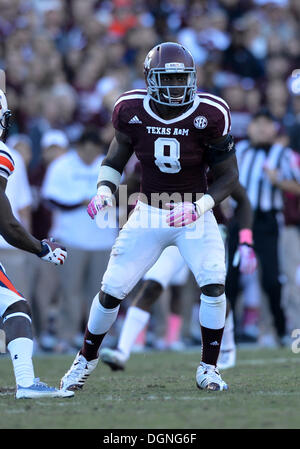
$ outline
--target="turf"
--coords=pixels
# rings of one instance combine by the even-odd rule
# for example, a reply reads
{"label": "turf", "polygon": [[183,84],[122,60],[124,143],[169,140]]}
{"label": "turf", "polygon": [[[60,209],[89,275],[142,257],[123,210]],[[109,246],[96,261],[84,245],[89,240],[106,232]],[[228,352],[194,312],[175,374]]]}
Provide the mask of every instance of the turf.
{"label": "turf", "polygon": [[[53,399],[15,400],[13,391],[14,385],[11,363],[8,357],[1,357],[0,404],[0,429],[178,429],[283,429],[300,428],[300,392],[299,388],[300,366],[300,355],[293,354],[290,349],[248,350],[238,350],[238,361],[236,367],[223,372],[223,378],[228,382],[230,389],[226,392],[208,392],[197,390],[195,383],[195,373],[199,358],[198,352],[178,353],[154,353],[134,354],[124,372],[113,372],[105,365],[99,365],[84,388],[71,399]],[[51,385],[57,385],[61,376],[69,367],[74,357],[42,356],[34,359],[36,373],[45,381]]]}

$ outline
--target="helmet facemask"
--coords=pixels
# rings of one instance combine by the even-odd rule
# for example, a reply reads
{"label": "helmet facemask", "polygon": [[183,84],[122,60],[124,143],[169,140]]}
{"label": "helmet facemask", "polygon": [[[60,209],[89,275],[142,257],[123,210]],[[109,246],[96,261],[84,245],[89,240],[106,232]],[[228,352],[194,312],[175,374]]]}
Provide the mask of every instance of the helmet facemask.
{"label": "helmet facemask", "polygon": [[[189,104],[193,102],[197,88],[196,85],[196,71],[194,67],[185,67],[183,63],[167,63],[164,68],[151,68],[148,72],[146,78],[149,96],[156,102],[164,105],[173,106],[181,106]],[[166,75],[169,74],[186,74],[186,80],[185,84],[175,85],[173,84],[167,85],[163,82],[162,75]],[[179,91],[181,95],[178,95]]]}

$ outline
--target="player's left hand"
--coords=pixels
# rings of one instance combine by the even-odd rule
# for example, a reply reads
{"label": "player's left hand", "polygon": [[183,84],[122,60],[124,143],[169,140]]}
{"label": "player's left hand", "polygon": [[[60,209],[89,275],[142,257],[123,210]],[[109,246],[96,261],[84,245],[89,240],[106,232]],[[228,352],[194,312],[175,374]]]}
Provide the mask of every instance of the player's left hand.
{"label": "player's left hand", "polygon": [[53,238],[49,238],[51,239],[43,239],[41,243],[42,247],[42,251],[38,255],[41,259],[54,264],[57,265],[63,265],[67,257],[67,252],[66,248],[61,245],[60,244],[55,242]]}
{"label": "player's left hand", "polygon": [[166,206],[170,207],[171,211],[166,217],[166,221],[169,226],[180,227],[186,226],[196,221],[199,217],[195,204],[188,202],[184,202],[180,203],[167,203]]}
{"label": "player's left hand", "polygon": [[236,266],[239,264],[239,269],[242,274],[253,274],[257,267],[257,261],[256,256],[254,250],[251,245],[245,244],[240,244],[238,248],[237,252],[234,257],[233,265]]}

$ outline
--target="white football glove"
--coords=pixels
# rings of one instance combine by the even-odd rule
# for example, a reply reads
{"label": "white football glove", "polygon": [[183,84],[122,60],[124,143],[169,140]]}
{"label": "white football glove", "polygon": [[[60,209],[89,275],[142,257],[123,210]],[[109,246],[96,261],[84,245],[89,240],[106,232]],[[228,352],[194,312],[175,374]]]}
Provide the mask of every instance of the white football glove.
{"label": "white football glove", "polygon": [[66,248],[65,248],[58,243],[55,243],[54,238],[49,238],[51,239],[46,239],[42,240],[41,244],[42,246],[42,251],[38,254],[37,254],[41,259],[53,264],[58,265],[63,265],[67,257],[67,252]]}

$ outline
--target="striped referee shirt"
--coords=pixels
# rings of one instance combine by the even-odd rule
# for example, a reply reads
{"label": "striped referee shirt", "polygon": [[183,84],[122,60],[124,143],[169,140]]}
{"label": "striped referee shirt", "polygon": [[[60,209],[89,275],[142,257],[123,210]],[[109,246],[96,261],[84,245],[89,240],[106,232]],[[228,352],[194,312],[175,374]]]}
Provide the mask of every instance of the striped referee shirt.
{"label": "striped referee shirt", "polygon": [[275,143],[268,149],[252,147],[250,141],[243,140],[236,144],[236,153],[239,170],[239,176],[240,182],[245,188],[252,206],[254,210],[268,211],[272,210],[279,211],[283,209],[283,201],[282,190],[273,185],[264,169],[266,167],[272,170],[278,170],[281,179],[294,180],[300,183],[300,170],[295,158],[295,154],[290,148],[283,146],[279,143]]}

